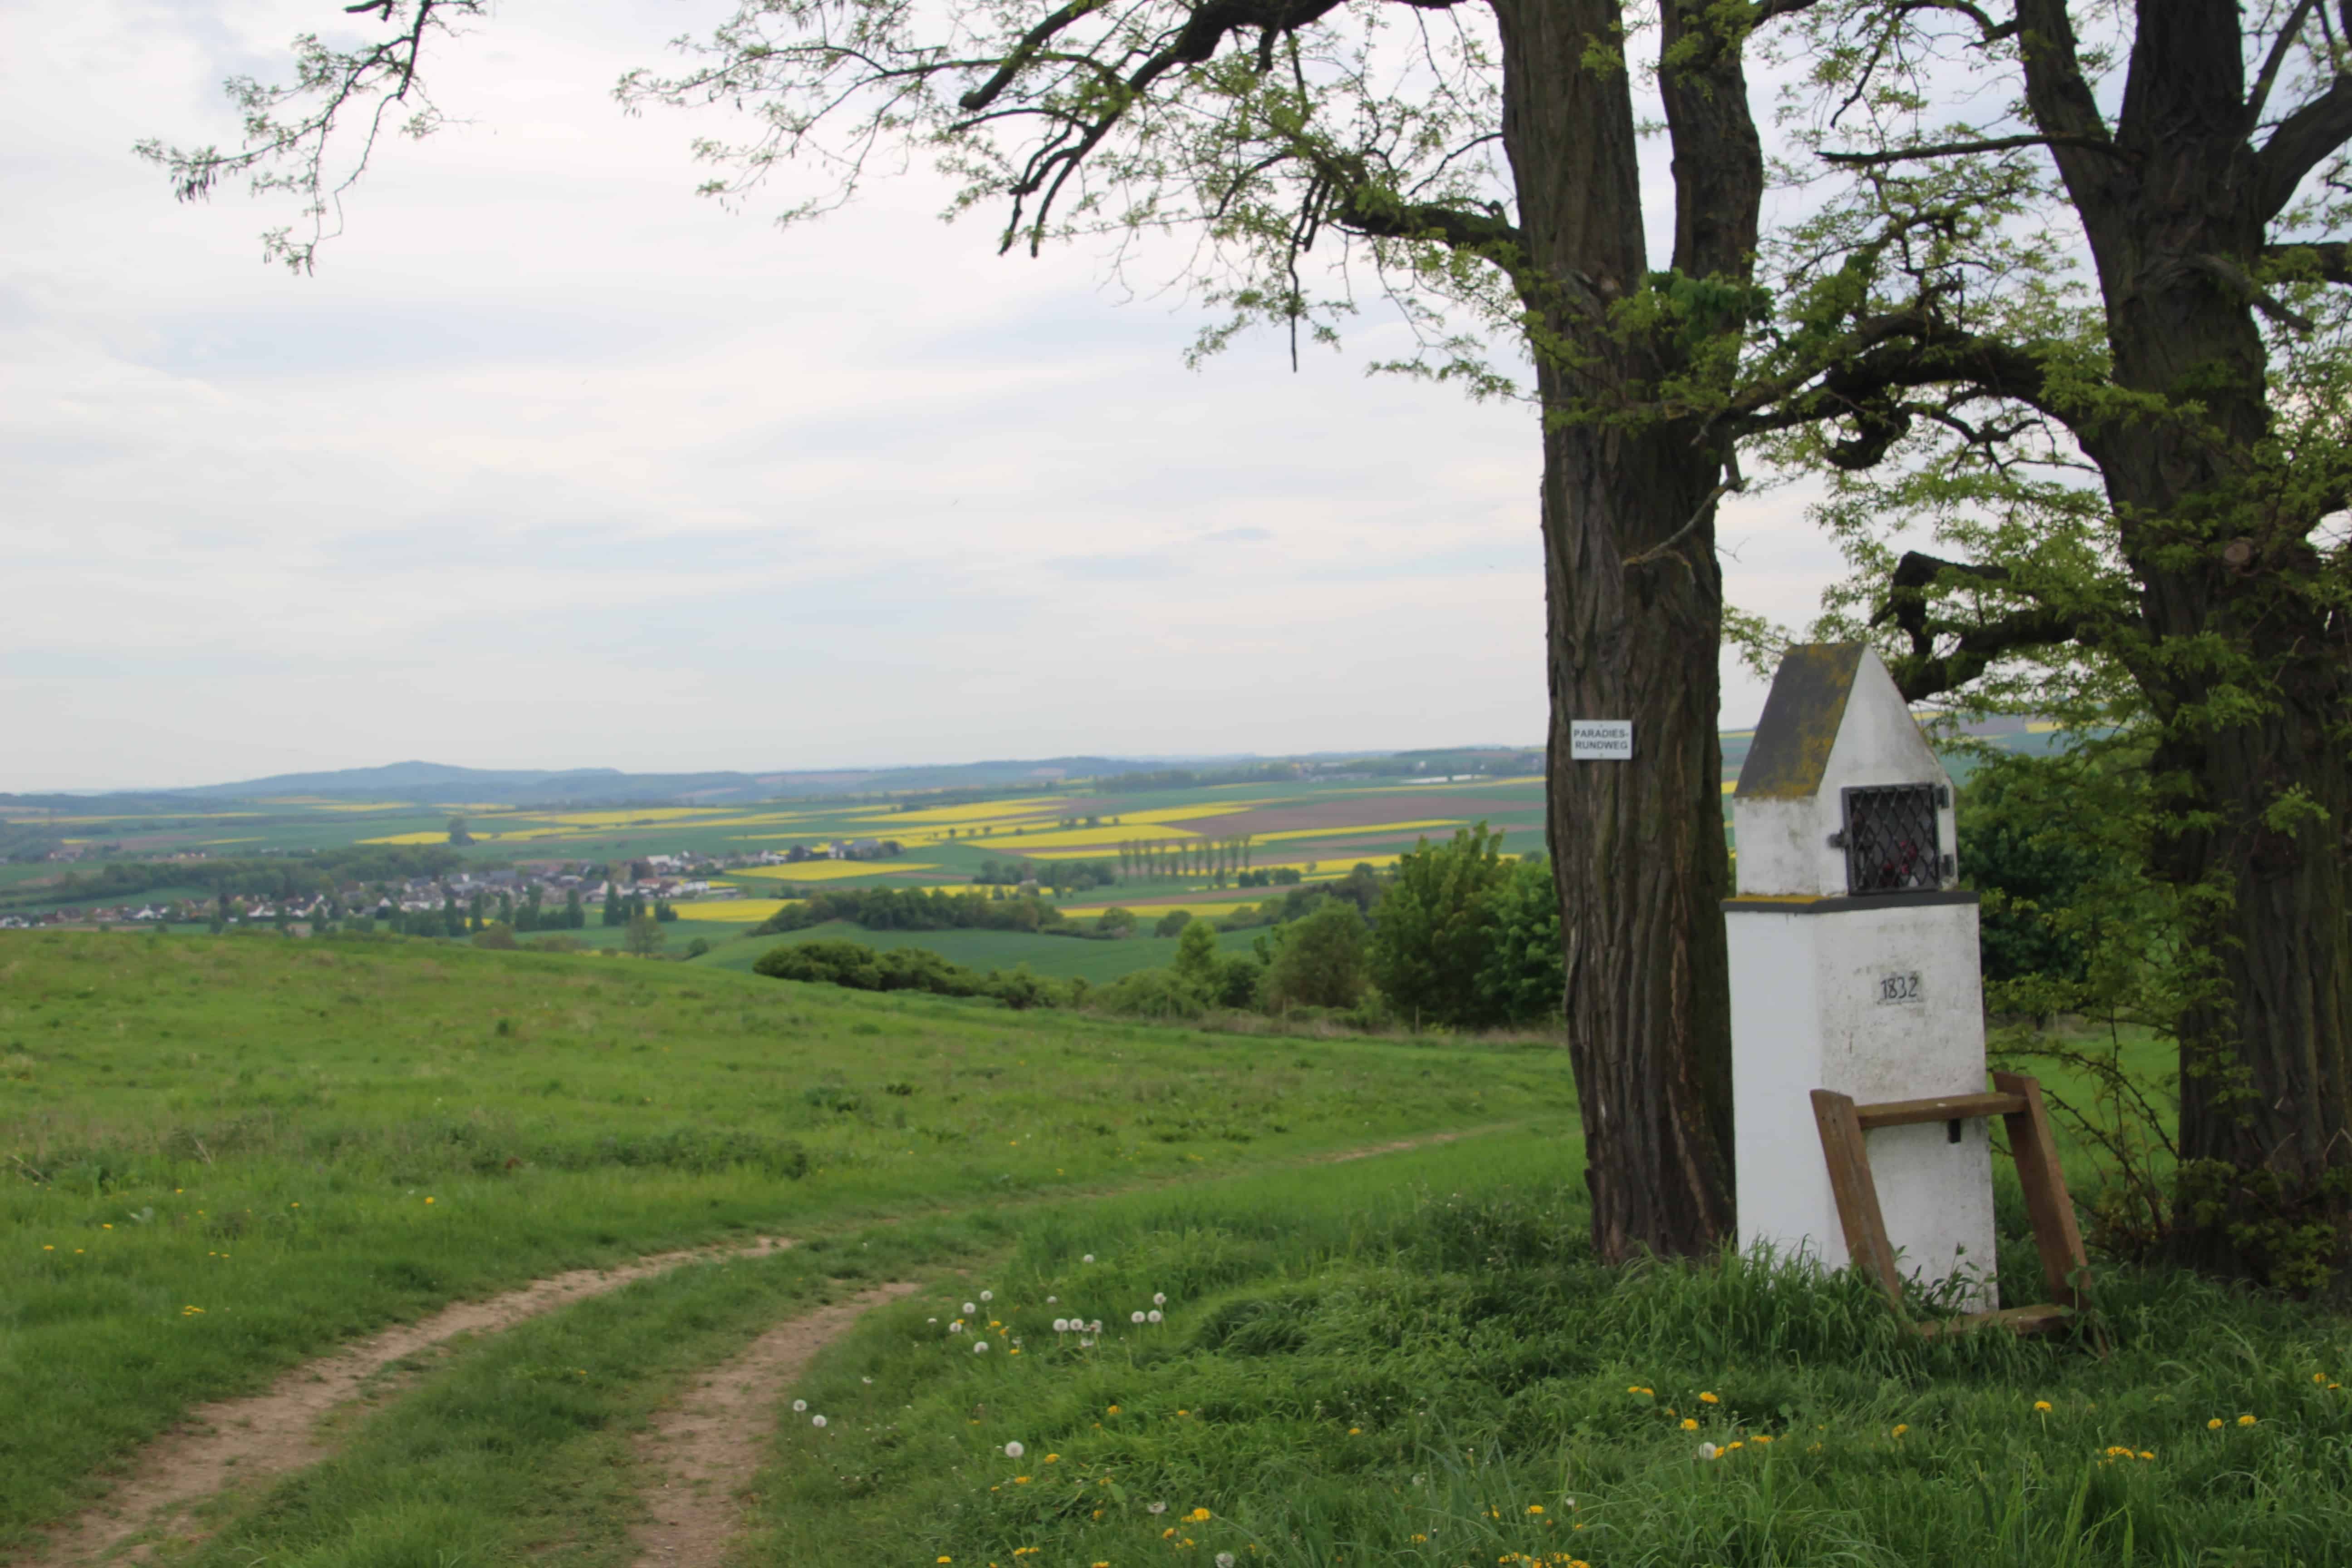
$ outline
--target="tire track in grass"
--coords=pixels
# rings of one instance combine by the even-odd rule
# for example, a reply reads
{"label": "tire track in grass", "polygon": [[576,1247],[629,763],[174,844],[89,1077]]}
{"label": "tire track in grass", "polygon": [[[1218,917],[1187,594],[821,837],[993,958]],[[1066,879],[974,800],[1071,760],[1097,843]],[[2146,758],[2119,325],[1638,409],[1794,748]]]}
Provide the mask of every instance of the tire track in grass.
{"label": "tire track in grass", "polygon": [[869,1309],[907,1296],[919,1288],[910,1281],[881,1286],[773,1326],[740,1355],[704,1373],[685,1397],[656,1416],[652,1429],[635,1441],[638,1458],[647,1479],[643,1491],[646,1515],[632,1531],[636,1568],[718,1568],[743,1524],[742,1493],[757,1473],[782,1396],[818,1351],[852,1327]]}
{"label": "tire track in grass", "polygon": [[[194,1503],[319,1463],[337,1447],[325,1418],[362,1394],[367,1382],[407,1358],[465,1333],[492,1333],[691,1261],[761,1257],[794,1245],[789,1238],[761,1237],[746,1247],[697,1248],[652,1254],[611,1268],[580,1269],[548,1277],[482,1300],[456,1302],[415,1323],[399,1325],[290,1369],[261,1394],[210,1403],[190,1410],[178,1425],[131,1458],[127,1473],[102,1500],[48,1527],[46,1539],[19,1562],[45,1568],[79,1568],[103,1560],[134,1536],[157,1529]],[[1308,1165],[1368,1158],[1509,1129],[1514,1121],[1276,1162]],[[1032,1201],[1047,1203],[1110,1195],[1161,1184],[1140,1183],[1092,1191],[1039,1194]]]}
{"label": "tire track in grass", "polygon": [[225,1491],[316,1464],[330,1456],[335,1445],[323,1427],[326,1416],[361,1394],[366,1382],[408,1357],[463,1334],[491,1333],[693,1261],[763,1257],[793,1246],[789,1238],[761,1237],[746,1247],[682,1250],[650,1255],[612,1268],[572,1269],[484,1300],[456,1302],[418,1321],[393,1327],[288,1371],[261,1394],[213,1402],[192,1409],[178,1426],[143,1449],[104,1500],[63,1521],[26,1561],[52,1568],[71,1568],[99,1561],[131,1537],[166,1523],[185,1507]]}

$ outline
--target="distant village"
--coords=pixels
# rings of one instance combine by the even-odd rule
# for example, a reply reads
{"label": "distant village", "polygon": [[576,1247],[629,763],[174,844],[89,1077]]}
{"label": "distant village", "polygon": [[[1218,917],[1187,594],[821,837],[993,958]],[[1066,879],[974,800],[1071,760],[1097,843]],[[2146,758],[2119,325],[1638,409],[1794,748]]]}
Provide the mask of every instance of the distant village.
{"label": "distant village", "polygon": [[[499,921],[521,931],[577,928],[616,908],[659,910],[703,899],[743,897],[743,889],[710,879],[730,870],[824,860],[865,860],[894,858],[904,851],[898,839],[860,838],[724,856],[684,852],[635,857],[625,862],[549,861],[387,882],[351,882],[317,894],[280,900],[232,895],[58,909],[36,913],[0,914],[0,930],[90,924],[263,924],[312,928],[331,922],[396,923],[437,915],[453,931]],[[210,858],[200,850],[171,858],[194,861]]]}

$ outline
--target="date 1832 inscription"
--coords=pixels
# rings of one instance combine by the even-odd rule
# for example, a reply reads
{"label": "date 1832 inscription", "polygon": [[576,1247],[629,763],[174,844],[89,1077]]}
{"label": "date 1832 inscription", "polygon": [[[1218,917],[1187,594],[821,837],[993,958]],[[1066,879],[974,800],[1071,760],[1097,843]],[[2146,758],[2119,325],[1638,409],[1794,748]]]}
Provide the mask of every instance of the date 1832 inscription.
{"label": "date 1832 inscription", "polygon": [[1921,977],[1917,972],[1902,972],[1883,974],[1878,978],[1875,1000],[1879,1005],[1900,1005],[1919,1004],[1924,999]]}

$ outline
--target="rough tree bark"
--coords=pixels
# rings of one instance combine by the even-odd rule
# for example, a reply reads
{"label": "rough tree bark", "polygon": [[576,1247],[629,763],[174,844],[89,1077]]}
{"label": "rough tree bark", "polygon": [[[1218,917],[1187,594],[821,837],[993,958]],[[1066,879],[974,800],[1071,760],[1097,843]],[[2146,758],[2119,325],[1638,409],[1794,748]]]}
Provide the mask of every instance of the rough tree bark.
{"label": "rough tree bark", "polygon": [[[1595,68],[1620,37],[1621,8],[1610,0],[1497,0],[1505,86],[1504,139],[1517,186],[1526,256],[1520,291],[1538,318],[1538,384],[1545,418],[1542,505],[1551,707],[1549,819],[1566,949],[1568,1033],[1587,1145],[1594,1245],[1602,1258],[1706,1252],[1733,1230],[1727,958],[1719,902],[1728,890],[1720,813],[1717,660],[1724,605],[1713,517],[1731,449],[1686,418],[1626,422],[1570,416],[1573,409],[1635,404],[1673,365],[1670,347],[1651,337],[1612,334],[1601,313],[1638,287],[1648,267],[1632,96],[1624,70]],[[1698,5],[1665,6],[1662,84],[1675,154],[1677,272],[1741,284],[1751,280],[1764,170],[1739,64],[1739,35],[1711,31]],[[1632,720],[1635,747],[1629,762],[1573,761],[1568,726],[1577,719]]]}
{"label": "rough tree bark", "polygon": [[[2256,145],[2239,6],[2231,0],[2170,0],[2139,6],[2128,80],[2112,145],[2078,69],[2074,33],[2062,0],[2022,0],[2019,19],[2044,45],[2026,54],[2030,104],[2044,133],[2083,139],[2053,149],[2068,192],[2084,221],[2105,301],[2115,383],[2203,416],[2113,420],[2083,432],[2120,522],[2120,547],[2142,587],[2140,682],[2167,728],[2157,772],[2182,780],[2177,826],[2158,847],[2160,872],[2186,889],[2216,875],[2231,896],[2202,919],[2198,935],[2217,963],[2218,997],[2193,1005],[2180,1023],[2184,1246],[2194,1262],[2231,1273],[2264,1273],[2293,1243],[2277,1224],[2326,1226],[2338,1257],[2352,1247],[2352,928],[2347,928],[2346,830],[2352,826],[2352,776],[2347,770],[2347,630],[2296,585],[2317,563],[2306,542],[2316,514],[2264,515],[2258,467],[2271,426],[2265,351],[2246,278],[2263,254],[2266,232],[2305,173],[2352,133],[2352,86],[2344,79]],[[2271,678],[2267,712],[2209,722],[2192,718],[2214,693],[2210,664],[2177,656],[2206,637],[2222,639]],[[2315,813],[2298,823],[2275,820],[2272,811],[2287,788],[2299,788]]]}

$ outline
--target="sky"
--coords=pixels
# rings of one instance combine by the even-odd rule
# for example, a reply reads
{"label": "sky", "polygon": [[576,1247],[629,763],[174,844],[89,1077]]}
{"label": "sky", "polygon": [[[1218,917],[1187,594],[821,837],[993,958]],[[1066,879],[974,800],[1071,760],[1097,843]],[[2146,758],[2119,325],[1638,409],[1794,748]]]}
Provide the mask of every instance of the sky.
{"label": "sky", "polygon": [[[7,0],[0,18],[0,791],[182,785],[418,758],[464,765],[677,771],[876,766],[1082,753],[1160,756],[1540,742],[1546,728],[1536,425],[1528,411],[1365,371],[1405,349],[1400,326],[1369,310],[1338,353],[1254,337],[1192,371],[1182,353],[1208,315],[1180,289],[1129,290],[1085,249],[1000,258],[989,217],[941,223],[942,185],[923,173],[872,184],[856,205],[812,226],[774,226],[780,194],[727,206],[698,195],[689,142],[724,122],[614,103],[613,82],[728,8],[718,0],[510,0],[436,68],[436,99],[461,124],[382,150],[312,277],[262,264],[258,236],[294,210],[235,190],[182,205],[133,142],[235,142],[224,78],[282,76],[294,34],[352,27],[338,0]],[[1790,489],[1727,500],[1720,528],[1731,602],[1792,625],[1809,619],[1839,563]],[[1752,722],[1763,688],[1726,659],[1725,724]],[[1663,171],[1653,183],[1653,246],[1670,242]]]}

